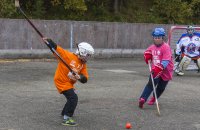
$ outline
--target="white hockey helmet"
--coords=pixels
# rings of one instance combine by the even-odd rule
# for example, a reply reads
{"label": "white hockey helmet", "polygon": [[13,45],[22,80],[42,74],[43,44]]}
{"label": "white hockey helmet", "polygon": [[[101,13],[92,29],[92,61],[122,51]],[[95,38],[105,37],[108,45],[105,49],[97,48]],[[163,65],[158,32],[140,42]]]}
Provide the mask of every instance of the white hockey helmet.
{"label": "white hockey helmet", "polygon": [[94,54],[94,49],[93,48],[89,43],[85,42],[80,42],[82,43],[79,43],[77,47],[78,47],[76,51],[76,54],[79,55],[81,60],[85,62],[89,59],[88,58]]}
{"label": "white hockey helmet", "polygon": [[194,27],[191,25],[187,26],[187,29],[186,29],[189,36],[191,35],[192,36],[195,31]]}

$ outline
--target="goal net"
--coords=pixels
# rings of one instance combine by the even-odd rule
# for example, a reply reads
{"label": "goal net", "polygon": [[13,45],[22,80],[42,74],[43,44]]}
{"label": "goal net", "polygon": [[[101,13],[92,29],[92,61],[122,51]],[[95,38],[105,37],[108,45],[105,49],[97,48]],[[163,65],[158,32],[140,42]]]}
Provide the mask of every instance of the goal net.
{"label": "goal net", "polygon": [[[187,26],[172,26],[169,31],[168,36],[168,42],[171,47],[173,50],[173,52],[176,48],[176,45],[179,39],[183,33],[186,33],[186,30]],[[198,68],[194,62],[193,62],[188,66],[187,70],[197,70]],[[200,33],[200,27],[194,27],[195,31],[196,32]]]}

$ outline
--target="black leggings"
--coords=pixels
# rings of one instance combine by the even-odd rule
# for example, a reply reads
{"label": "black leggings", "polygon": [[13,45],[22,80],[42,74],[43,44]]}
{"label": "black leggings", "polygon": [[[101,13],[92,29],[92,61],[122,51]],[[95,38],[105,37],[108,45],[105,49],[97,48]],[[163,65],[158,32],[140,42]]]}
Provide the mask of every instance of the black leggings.
{"label": "black leggings", "polygon": [[[156,79],[154,79],[155,87],[157,85],[156,91],[157,97],[158,98],[161,96],[165,89],[168,83],[168,81],[165,81],[160,77]],[[150,96],[153,91],[153,86],[152,81],[150,76],[149,79],[149,80],[142,93],[140,98],[144,98],[145,100],[146,102],[149,96]]]}
{"label": "black leggings", "polygon": [[66,97],[67,101],[63,109],[61,114],[64,115],[68,115],[66,116],[72,117],[76,108],[78,101],[78,97],[76,93],[75,94],[74,89],[70,89],[66,91],[62,91],[64,92],[62,94]]}

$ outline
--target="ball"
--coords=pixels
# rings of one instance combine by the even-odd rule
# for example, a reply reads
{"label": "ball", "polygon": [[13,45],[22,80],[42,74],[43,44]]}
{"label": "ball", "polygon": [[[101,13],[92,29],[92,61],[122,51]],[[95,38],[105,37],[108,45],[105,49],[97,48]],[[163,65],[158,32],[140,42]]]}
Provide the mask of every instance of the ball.
{"label": "ball", "polygon": [[126,123],[126,129],[131,129],[132,127],[131,123],[127,122],[129,123]]}

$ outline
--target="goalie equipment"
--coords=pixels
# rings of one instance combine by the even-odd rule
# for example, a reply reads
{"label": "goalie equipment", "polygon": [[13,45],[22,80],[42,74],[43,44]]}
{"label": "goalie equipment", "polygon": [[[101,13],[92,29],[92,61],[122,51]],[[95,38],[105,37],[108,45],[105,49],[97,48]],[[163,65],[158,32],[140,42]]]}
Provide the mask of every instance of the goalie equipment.
{"label": "goalie equipment", "polygon": [[178,67],[180,71],[186,70],[186,69],[189,65],[191,61],[191,58],[190,58],[186,56],[184,56],[180,62],[179,66]]}
{"label": "goalie equipment", "polygon": [[76,54],[80,56],[79,58],[83,61],[86,62],[87,61],[89,57],[92,57],[90,56],[94,54],[94,49],[93,48],[89,43],[85,42],[80,42],[82,43],[79,43],[77,47],[78,47],[76,51]]}
{"label": "goalie equipment", "polygon": [[180,62],[181,60],[181,55],[179,55],[175,53],[175,60],[176,62]]}
{"label": "goalie equipment", "polygon": [[198,58],[197,61],[197,63],[196,63],[198,67],[199,71],[200,69],[200,58]]}
{"label": "goalie equipment", "polygon": [[186,29],[189,36],[192,36],[195,31],[194,27],[190,25],[186,27],[188,28]]}
{"label": "goalie equipment", "polygon": [[181,71],[180,71],[178,67],[175,69],[175,73],[179,76],[183,76],[185,74]]}

